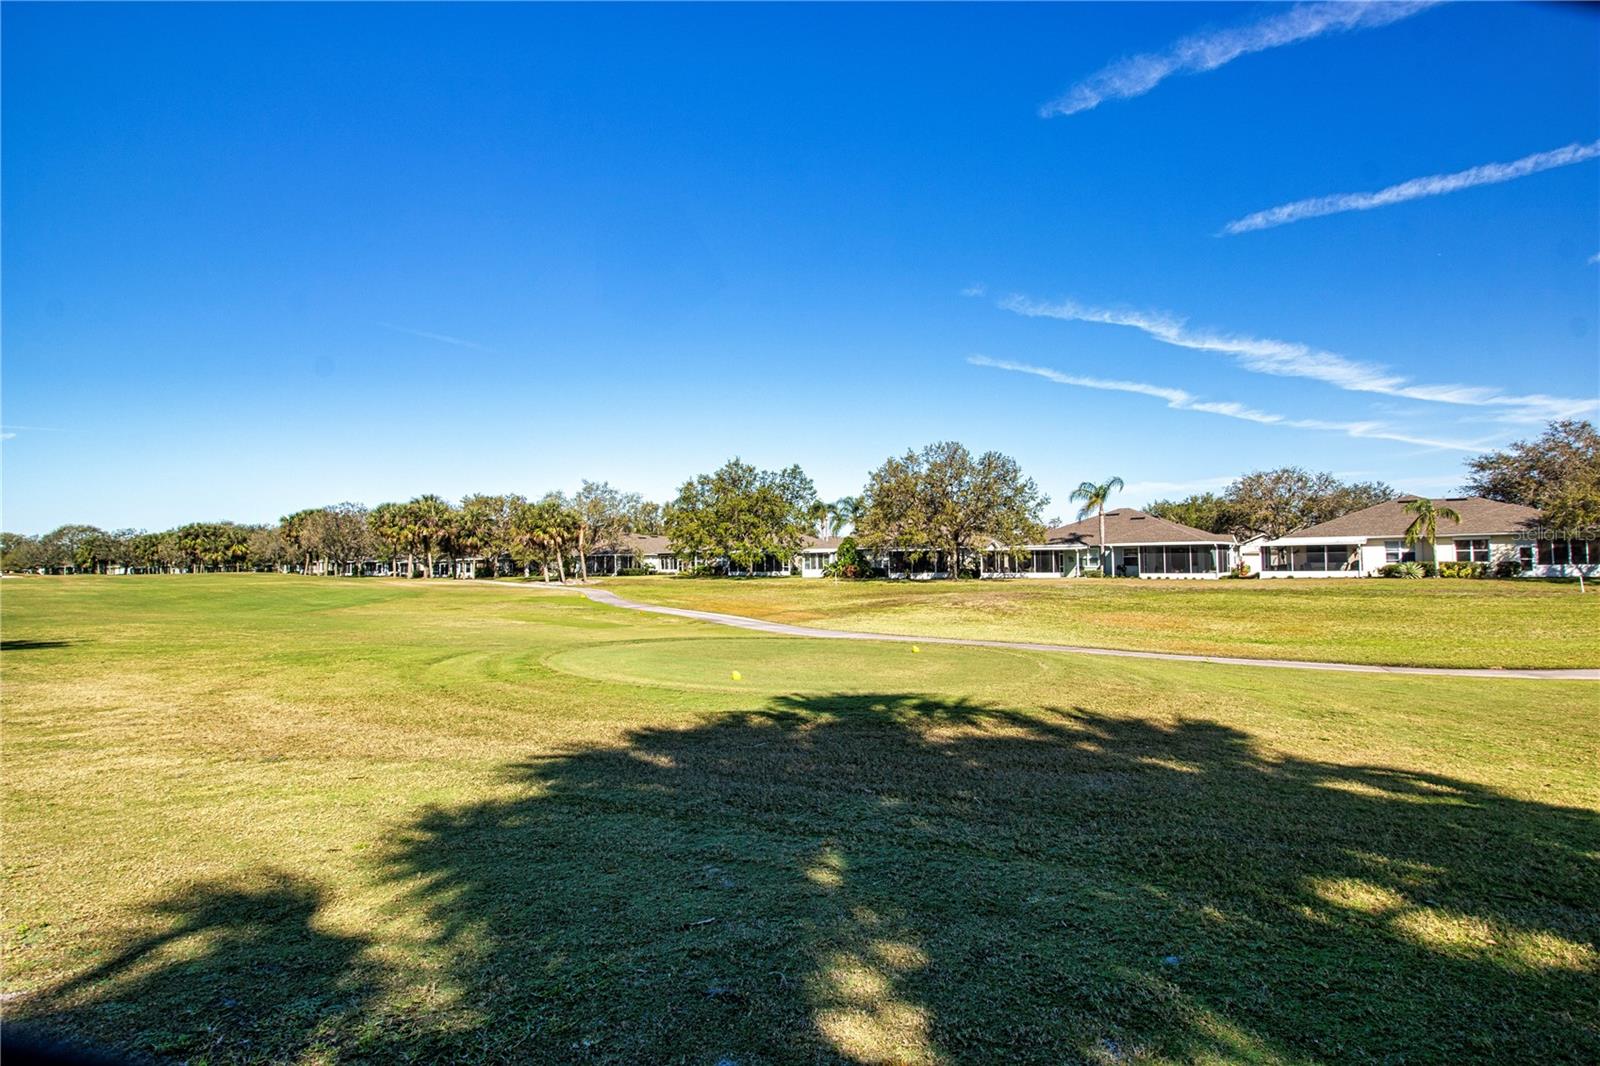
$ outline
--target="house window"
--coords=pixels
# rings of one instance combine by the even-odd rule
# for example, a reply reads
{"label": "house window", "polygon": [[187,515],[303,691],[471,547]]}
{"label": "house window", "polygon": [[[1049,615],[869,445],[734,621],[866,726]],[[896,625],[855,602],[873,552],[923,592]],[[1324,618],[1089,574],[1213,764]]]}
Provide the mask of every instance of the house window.
{"label": "house window", "polygon": [[1556,540],[1550,541],[1542,540],[1537,542],[1537,562],[1542,565],[1589,565],[1600,561],[1600,542],[1581,540]]}
{"label": "house window", "polygon": [[1534,544],[1526,542],[1517,543],[1518,559],[1523,571],[1529,571],[1535,566],[1535,548]]}
{"label": "house window", "polygon": [[1457,539],[1455,543],[1456,559],[1463,562],[1475,562],[1488,563],[1490,558],[1488,539]]}
{"label": "house window", "polygon": [[1537,544],[1537,560],[1540,565],[1566,565],[1569,561],[1569,545],[1567,541],[1559,540],[1539,540]]}
{"label": "house window", "polygon": [[1401,540],[1387,540],[1385,544],[1385,563],[1395,563],[1409,561],[1416,561],[1415,545],[1408,546]]}

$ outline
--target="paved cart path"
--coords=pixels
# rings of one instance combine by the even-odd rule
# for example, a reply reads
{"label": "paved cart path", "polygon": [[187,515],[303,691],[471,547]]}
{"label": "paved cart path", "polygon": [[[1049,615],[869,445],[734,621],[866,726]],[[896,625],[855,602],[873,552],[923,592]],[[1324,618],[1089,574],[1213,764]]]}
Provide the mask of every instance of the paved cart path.
{"label": "paved cart path", "polygon": [[578,593],[597,603],[628,610],[668,615],[769,634],[807,638],[969,646],[1123,658],[1220,664],[1224,665],[1373,674],[1600,681],[1600,669],[1541,669],[1414,667],[1253,658],[1099,648],[1059,644],[946,637],[885,634],[806,627],[736,615],[643,603],[629,600],[607,589],[552,584],[496,581],[509,586],[546,589]]}

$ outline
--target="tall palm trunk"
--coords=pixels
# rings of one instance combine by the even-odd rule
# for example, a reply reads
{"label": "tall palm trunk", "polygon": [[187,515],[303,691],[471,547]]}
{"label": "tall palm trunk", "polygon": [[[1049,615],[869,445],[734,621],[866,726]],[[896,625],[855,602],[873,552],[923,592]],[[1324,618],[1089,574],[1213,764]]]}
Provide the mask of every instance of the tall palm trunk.
{"label": "tall palm trunk", "polygon": [[579,549],[578,556],[581,582],[587,583],[586,547],[587,541],[585,528],[580,525],[578,532],[578,545]]}
{"label": "tall palm trunk", "polygon": [[1099,538],[1102,555],[1102,571],[1106,569],[1107,563],[1106,559],[1108,550],[1105,541],[1105,526],[1103,504],[1098,509]]}

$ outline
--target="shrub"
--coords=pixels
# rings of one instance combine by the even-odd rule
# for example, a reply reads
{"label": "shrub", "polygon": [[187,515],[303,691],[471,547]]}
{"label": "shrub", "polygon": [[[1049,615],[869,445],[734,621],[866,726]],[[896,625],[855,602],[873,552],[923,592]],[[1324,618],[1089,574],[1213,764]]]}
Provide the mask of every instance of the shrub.
{"label": "shrub", "polygon": [[1100,578],[1104,576],[1103,571],[1098,568],[1088,568],[1080,571],[1080,576],[1086,578]]}
{"label": "shrub", "polygon": [[652,568],[641,566],[634,567],[625,567],[617,570],[615,576],[627,577],[644,576],[648,576],[656,573]]}
{"label": "shrub", "polygon": [[1426,570],[1422,564],[1414,561],[1391,563],[1385,565],[1377,570],[1380,576],[1388,578],[1419,579],[1427,576]]}
{"label": "shrub", "polygon": [[1494,576],[1498,578],[1514,578],[1522,573],[1522,565],[1519,560],[1510,558],[1503,558],[1494,565]]}
{"label": "shrub", "polygon": [[1252,572],[1248,564],[1241,561],[1234,566],[1230,572],[1231,578],[1242,579],[1255,577],[1259,576]]}
{"label": "shrub", "polygon": [[872,576],[872,569],[866,556],[861,553],[853,537],[845,537],[837,548],[834,561],[824,568],[824,574],[829,577],[849,579],[860,579]]}
{"label": "shrub", "polygon": [[1463,578],[1472,579],[1486,577],[1488,570],[1487,563],[1466,561],[1440,563],[1438,569],[1439,576],[1447,578]]}
{"label": "shrub", "polygon": [[1430,561],[1425,562],[1421,562],[1414,564],[1421,568],[1423,577],[1434,578],[1439,576],[1437,563]]}

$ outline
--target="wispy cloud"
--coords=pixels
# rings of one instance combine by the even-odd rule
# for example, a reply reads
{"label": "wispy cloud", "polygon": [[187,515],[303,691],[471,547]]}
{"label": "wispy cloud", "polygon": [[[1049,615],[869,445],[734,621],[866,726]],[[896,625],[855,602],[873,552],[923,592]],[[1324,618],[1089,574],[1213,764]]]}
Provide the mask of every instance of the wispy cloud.
{"label": "wispy cloud", "polygon": [[1222,30],[1199,33],[1180,39],[1164,52],[1138,55],[1114,62],[1069,89],[1065,94],[1040,108],[1041,118],[1068,115],[1092,109],[1104,101],[1142,96],[1173,75],[1211,71],[1243,56],[1335,33],[1378,27],[1397,22],[1434,5],[1439,0],[1406,0],[1402,2],[1330,2],[1301,4],[1256,22]]}
{"label": "wispy cloud", "polygon": [[463,347],[489,353],[496,352],[493,348],[470,340],[429,331],[415,329],[380,321],[377,326],[396,332],[455,346]]}
{"label": "wispy cloud", "polygon": [[1422,384],[1377,365],[1291,341],[1260,338],[1189,328],[1184,319],[1166,313],[1089,307],[1069,300],[1051,304],[1013,295],[999,303],[1002,308],[1021,315],[1122,326],[1136,329],[1159,341],[1181,348],[1230,355],[1241,368],[1257,373],[1316,380],[1349,391],[1378,394],[1413,400],[1496,409],[1499,421],[1528,424],[1578,416],[1600,408],[1600,400],[1556,397],[1542,394],[1509,394],[1496,388],[1455,384]]}
{"label": "wispy cloud", "polygon": [[1050,368],[974,355],[966,360],[972,365],[1031,375],[1059,384],[1091,389],[1137,394],[1164,400],[1168,408],[1211,414],[1261,424],[1288,428],[1336,432],[1355,438],[1392,441],[1427,448],[1476,452],[1482,449],[1482,443],[1440,440],[1408,434],[1379,421],[1346,421],[1294,418],[1227,401],[1205,401],[1182,389],[1133,381],[1106,379],[1067,374]]}
{"label": "wispy cloud", "polygon": [[1197,493],[1224,489],[1236,479],[1236,475],[1220,475],[1212,477],[1180,481],[1159,481],[1155,480],[1131,482],[1124,486],[1123,492],[1129,497],[1150,500],[1168,497],[1182,497]]}
{"label": "wispy cloud", "polygon": [[1588,260],[1588,265],[1593,265],[1600,264],[1600,252],[1590,256]]}
{"label": "wispy cloud", "polygon": [[987,294],[987,287],[982,283],[975,283],[964,287],[961,291],[961,295],[967,297],[981,297]]}
{"label": "wispy cloud", "polygon": [[1257,212],[1227,223],[1222,233],[1233,235],[1270,228],[1320,216],[1353,211],[1364,211],[1422,198],[1438,196],[1473,187],[1506,182],[1551,169],[1577,164],[1600,156],[1600,140],[1586,144],[1575,143],[1553,150],[1533,154],[1511,162],[1485,164],[1454,173],[1431,175],[1412,179],[1374,192],[1344,193],[1299,200]]}
{"label": "wispy cloud", "polygon": [[53,427],[29,426],[13,424],[0,425],[0,440],[8,440],[15,439],[20,432],[41,432],[50,433],[61,432],[59,428]]}

